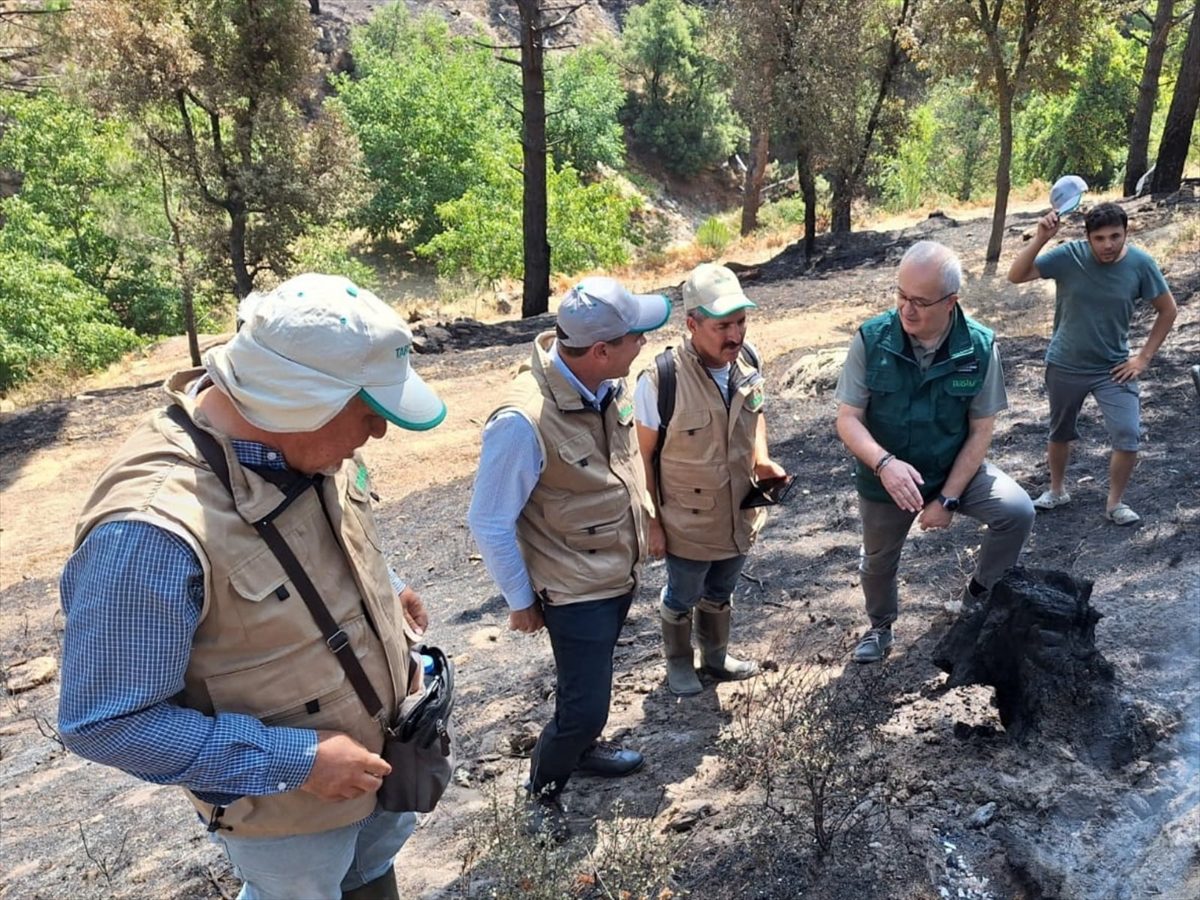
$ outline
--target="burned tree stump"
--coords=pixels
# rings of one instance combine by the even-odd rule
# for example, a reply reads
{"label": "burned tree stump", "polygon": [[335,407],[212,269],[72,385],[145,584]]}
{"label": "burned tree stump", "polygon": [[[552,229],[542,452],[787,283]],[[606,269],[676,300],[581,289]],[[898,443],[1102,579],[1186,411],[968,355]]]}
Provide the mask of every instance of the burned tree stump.
{"label": "burned tree stump", "polygon": [[948,686],[992,685],[1001,723],[1008,734],[1019,741],[1035,734],[1067,741],[1078,755],[1098,765],[1116,769],[1143,754],[1154,741],[1140,714],[1119,696],[1120,684],[1113,667],[1095,647],[1095,625],[1103,616],[1090,605],[1092,582],[1074,578],[1065,572],[1016,568],[994,587],[986,601],[969,605],[934,649],[933,663],[949,674]]}

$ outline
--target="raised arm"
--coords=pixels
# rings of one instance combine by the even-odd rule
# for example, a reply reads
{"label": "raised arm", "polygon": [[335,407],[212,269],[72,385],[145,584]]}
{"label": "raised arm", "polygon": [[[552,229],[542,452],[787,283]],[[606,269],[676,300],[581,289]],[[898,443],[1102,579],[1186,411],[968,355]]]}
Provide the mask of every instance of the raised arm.
{"label": "raised arm", "polygon": [[1018,284],[1038,279],[1041,275],[1035,263],[1036,258],[1046,244],[1058,233],[1060,222],[1057,212],[1051,211],[1039,220],[1035,235],[1018,254],[1011,264],[1008,274],[1008,279],[1011,283]]}

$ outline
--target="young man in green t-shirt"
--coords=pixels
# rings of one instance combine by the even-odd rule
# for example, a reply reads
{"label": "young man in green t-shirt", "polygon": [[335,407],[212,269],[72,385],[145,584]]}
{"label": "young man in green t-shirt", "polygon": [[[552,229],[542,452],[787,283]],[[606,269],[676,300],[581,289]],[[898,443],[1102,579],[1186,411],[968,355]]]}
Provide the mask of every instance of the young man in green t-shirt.
{"label": "young man in green t-shirt", "polygon": [[[1070,502],[1064,483],[1071,442],[1077,439],[1076,420],[1083,402],[1090,393],[1102,410],[1112,446],[1105,517],[1118,525],[1133,525],[1141,519],[1122,499],[1136,462],[1140,432],[1139,379],[1170,331],[1177,314],[1175,302],[1155,261],[1145,252],[1126,243],[1128,221],[1125,211],[1116,203],[1103,203],[1090,210],[1085,217],[1086,240],[1069,241],[1043,254],[1041,249],[1059,232],[1060,219],[1054,210],[1039,220],[1036,235],[1014,260],[1007,276],[1015,285],[1043,277],[1056,281],[1056,308],[1051,339],[1046,355],[1046,386],[1050,409],[1050,429],[1048,445],[1050,488],[1033,502],[1038,510],[1051,510]],[[1148,302],[1156,309],[1156,318],[1142,350],[1131,355],[1128,341],[1131,317],[1138,301]]]}

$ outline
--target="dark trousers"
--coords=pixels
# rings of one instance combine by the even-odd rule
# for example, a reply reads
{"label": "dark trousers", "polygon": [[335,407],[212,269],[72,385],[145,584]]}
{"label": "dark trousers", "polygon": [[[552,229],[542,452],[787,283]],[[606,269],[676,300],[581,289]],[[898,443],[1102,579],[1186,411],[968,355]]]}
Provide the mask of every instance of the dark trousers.
{"label": "dark trousers", "polygon": [[532,756],[531,793],[553,797],[562,791],[583,754],[601,734],[607,721],[611,696],[614,648],[632,601],[631,593],[616,598],[563,605],[544,605],[543,615],[552,646],[556,667],[556,700],[554,717],[543,729]]}

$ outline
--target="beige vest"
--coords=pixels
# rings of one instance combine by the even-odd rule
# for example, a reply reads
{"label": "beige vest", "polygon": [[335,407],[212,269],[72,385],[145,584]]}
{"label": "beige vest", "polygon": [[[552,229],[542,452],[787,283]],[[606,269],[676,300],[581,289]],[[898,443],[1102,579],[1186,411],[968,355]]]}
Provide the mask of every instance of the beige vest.
{"label": "beige vest", "polygon": [[644,472],[636,441],[632,398],[624,381],[603,414],[586,407],[577,389],[563,376],[549,356],[555,333],[547,331],[536,338],[531,364],[520,372],[505,399],[491,414],[510,409],[522,413],[535,427],[545,462],[539,480],[517,522],[518,540],[534,590],[546,603],[563,604],[615,597],[634,590],[646,541],[647,511]]}
{"label": "beige vest", "polygon": [[[194,550],[205,573],[205,601],[178,703],[207,715],[244,714],[273,726],[342,731],[377,753],[382,748],[382,724],[368,715],[294,585],[250,523],[272,511],[284,499],[280,489],[239,464],[228,439],[208,426],[184,391],[204,370],[194,370],[173,375],[166,386],[172,401],[219,441],[228,463],[237,502],[206,465],[190,437],[161,410],[151,415],[131,436],[101,476],[85,506],[74,537],[77,548],[96,525],[113,520],[143,520],[176,534]],[[410,655],[399,604],[390,583],[369,499],[370,488],[365,467],[357,454],[321,486],[328,519],[315,490],[308,490],[274,521],[314,583],[331,614],[348,637],[388,716],[410,680]],[[221,813],[220,822],[240,836],[274,836],[312,833],[351,824],[372,814],[375,795],[328,803],[289,784],[285,793],[240,798]],[[206,821],[215,808],[187,792]]]}
{"label": "beige vest", "polygon": [[[669,553],[683,558],[702,561],[717,560],[747,553],[766,519],[763,508],[740,510],[740,504],[752,488],[755,436],[763,406],[763,384],[740,358],[729,375],[734,391],[728,408],[689,339],[676,352],[676,402],[660,455],[659,476],[659,505]],[[657,366],[646,370],[657,387]]]}

